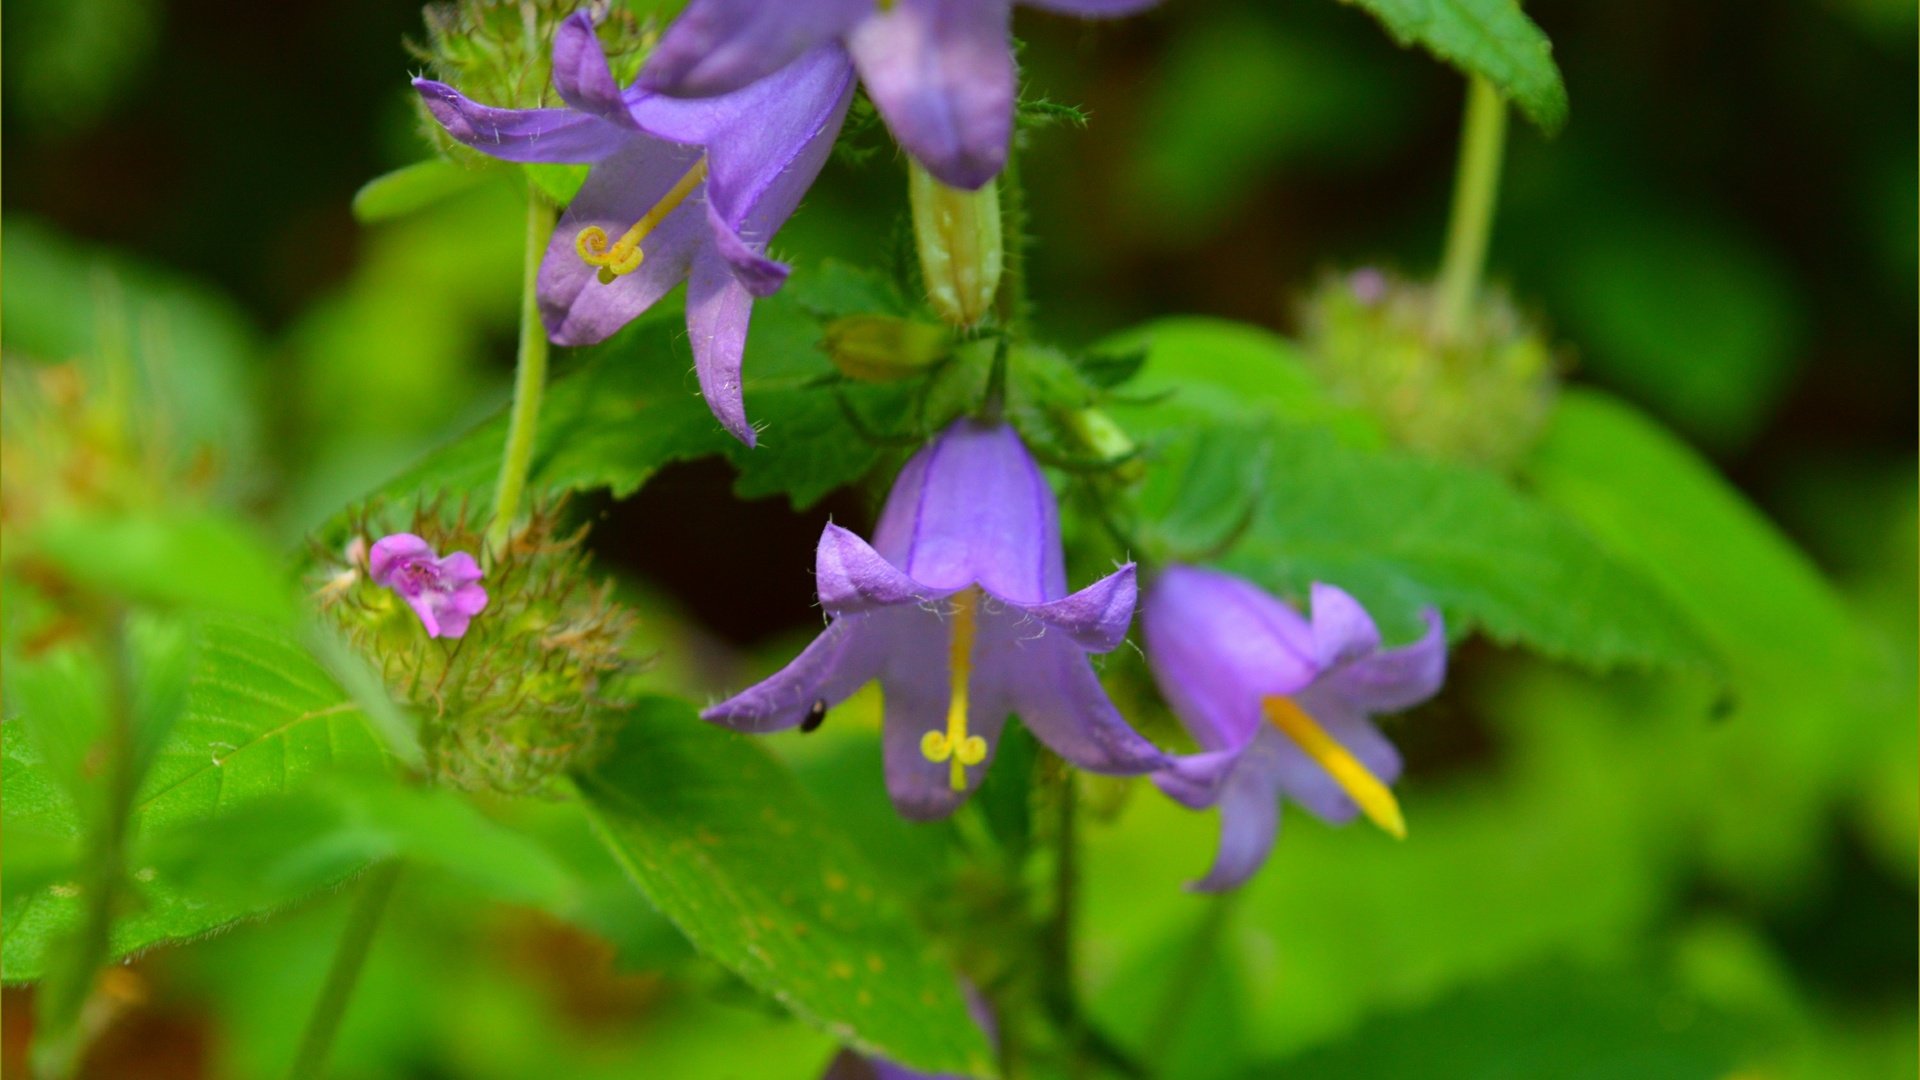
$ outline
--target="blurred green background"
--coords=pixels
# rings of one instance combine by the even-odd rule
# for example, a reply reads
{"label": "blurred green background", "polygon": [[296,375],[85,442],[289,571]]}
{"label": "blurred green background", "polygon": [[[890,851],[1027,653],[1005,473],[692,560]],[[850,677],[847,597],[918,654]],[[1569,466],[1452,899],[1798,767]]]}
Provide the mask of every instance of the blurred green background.
{"label": "blurred green background", "polygon": [[[1442,698],[1390,728],[1409,753],[1407,844],[1289,814],[1271,865],[1235,904],[1219,962],[1192,980],[1178,973],[1207,913],[1179,884],[1197,875],[1216,826],[1143,790],[1104,789],[1087,870],[1084,984],[1103,1023],[1133,1039],[1176,974],[1198,997],[1168,1042],[1174,1076],[1912,1077],[1916,1072],[1916,364],[1915,7],[1899,0],[1540,1],[1528,9],[1554,41],[1574,106],[1568,130],[1551,142],[1516,121],[1490,266],[1555,331],[1573,378],[1633,400],[1687,436],[1822,567],[1843,594],[1868,657],[1858,678],[1780,656],[1772,695],[1721,721],[1703,689],[1649,677],[1597,678],[1473,641]],[[501,404],[510,379],[521,204],[500,174],[411,219],[363,228],[348,209],[361,182],[425,155],[406,83],[419,9],[408,3],[16,0],[4,39],[4,344],[8,363],[69,360],[97,349],[103,302],[127,310],[136,354],[167,362],[169,403],[191,434],[220,447],[224,491],[292,544],[327,515]],[[1145,18],[1094,26],[1022,11],[1017,22],[1032,90],[1090,111],[1089,130],[1040,130],[1023,167],[1034,218],[1033,288],[1045,332],[1076,344],[1173,312],[1218,315],[1292,331],[1297,299],[1322,271],[1370,262],[1424,275],[1438,258],[1463,84],[1451,70],[1390,43],[1364,14],[1325,0],[1170,0]],[[578,890],[503,898],[421,872],[382,938],[335,1059],[341,1077],[814,1076],[830,1043],[691,959],[673,931],[644,913],[575,817],[524,804],[496,813],[577,853]],[[819,625],[806,569],[821,522],[869,512],[850,496],[796,515],[783,501],[734,502],[723,463],[671,468],[632,501],[594,506],[597,550],[643,606],[663,685],[699,697],[764,670]],[[149,954],[122,979],[123,1009],[95,1057],[100,1076],[249,1077],[279,1071],[345,911],[331,895],[206,942]],[[905,201],[897,166],[835,160],[779,243],[782,253],[869,261]],[[865,786],[871,805],[835,804],[856,837],[905,875],[930,856],[925,836],[891,819],[869,765],[871,726],[850,718],[804,746],[794,763],[821,790]],[[6,1067],[17,1067],[28,990],[6,990]]]}

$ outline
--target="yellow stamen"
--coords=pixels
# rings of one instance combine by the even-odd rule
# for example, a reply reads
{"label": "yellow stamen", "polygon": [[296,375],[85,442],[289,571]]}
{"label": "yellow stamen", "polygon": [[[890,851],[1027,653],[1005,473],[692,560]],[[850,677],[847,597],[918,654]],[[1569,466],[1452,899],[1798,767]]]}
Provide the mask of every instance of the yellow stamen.
{"label": "yellow stamen", "polygon": [[597,225],[584,228],[576,235],[576,252],[585,263],[600,267],[598,277],[602,284],[610,283],[617,277],[637,270],[645,258],[640,246],[644,239],[700,185],[707,175],[707,158],[703,155],[670,190],[667,194],[610,246],[606,231]]}
{"label": "yellow stamen", "polygon": [[953,791],[964,791],[966,787],[965,767],[983,763],[988,747],[983,737],[968,734],[969,684],[976,627],[977,590],[970,588],[954,597],[952,611],[952,632],[950,642],[950,695],[946,731],[927,731],[921,742],[921,752],[931,762],[951,761],[950,782]]}
{"label": "yellow stamen", "polygon": [[1263,711],[1272,724],[1295,742],[1332,777],[1370,820],[1397,839],[1405,839],[1406,829],[1403,814],[1391,791],[1292,700],[1282,695],[1262,698]]}

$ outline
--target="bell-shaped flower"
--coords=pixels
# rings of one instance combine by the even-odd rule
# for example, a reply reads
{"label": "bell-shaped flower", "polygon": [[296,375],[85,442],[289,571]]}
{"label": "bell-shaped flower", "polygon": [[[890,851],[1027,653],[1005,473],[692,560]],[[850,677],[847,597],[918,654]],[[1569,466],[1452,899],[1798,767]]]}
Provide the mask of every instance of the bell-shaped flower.
{"label": "bell-shaped flower", "polygon": [[1034,460],[1011,427],[961,420],[920,451],[904,466],[883,508],[871,545],[843,527],[827,525],[816,554],[817,590],[831,623],[811,645],[780,673],[703,713],[707,719],[743,732],[768,732],[794,727],[878,679],[884,692],[883,741],[887,788],[900,813],[915,820],[950,814],[976,787],[990,764],[1008,714],[1017,714],[1042,743],[1082,769],[1111,774],[1141,774],[1166,766],[1171,759],[1128,727],[1107,697],[1086,657],[1118,647],[1127,632],[1137,595],[1132,564],[1069,596],[1054,495]]}
{"label": "bell-shaped flower", "polygon": [[1153,777],[1164,792],[1191,808],[1220,807],[1222,835],[1216,862],[1195,888],[1212,892],[1239,886],[1262,865],[1277,835],[1279,798],[1285,796],[1328,822],[1343,823],[1362,813],[1395,836],[1405,836],[1404,818],[1389,788],[1402,769],[1398,752],[1372,723],[1371,714],[1406,709],[1436,694],[1445,675],[1446,641],[1439,613],[1426,611],[1427,632],[1414,644],[1386,650],[1373,620],[1357,601],[1337,587],[1315,584],[1311,594],[1311,620],[1244,579],[1209,569],[1175,565],[1158,575],[1147,590],[1142,617],[1147,657],[1163,696],[1204,752],[1176,760]]}
{"label": "bell-shaped flower", "polygon": [[750,446],[756,441],[744,409],[740,371],[753,299],[779,290],[789,268],[766,257],[766,243],[796,208],[822,167],[843,122],[854,84],[845,50],[830,42],[802,52],[775,76],[719,97],[688,101],[617,86],[587,14],[577,13],[562,24],[553,41],[553,83],[567,108],[503,109],[476,104],[444,84],[422,79],[414,84],[437,121],[460,142],[502,160],[532,163],[591,163],[589,176],[556,228],[538,275],[538,303],[550,339],[561,345],[583,345],[606,339],[685,279],[687,323],[701,392],[724,427]]}
{"label": "bell-shaped flower", "polygon": [[393,590],[415,611],[430,637],[461,638],[466,633],[471,619],[487,607],[488,595],[480,583],[483,573],[472,554],[456,551],[443,558],[437,557],[428,542],[415,534],[405,533],[388,535],[373,544],[368,554],[369,577],[373,582]]}
{"label": "bell-shaped flower", "polygon": [[[844,41],[872,101],[900,144],[945,185],[975,190],[994,178],[1006,163],[1017,91],[1011,36],[1012,0],[693,0],[664,34],[640,75],[639,85],[675,95],[700,96],[731,92],[770,75],[824,42]],[[1152,6],[1158,0],[1021,0],[1030,6],[1084,17],[1121,16]]]}

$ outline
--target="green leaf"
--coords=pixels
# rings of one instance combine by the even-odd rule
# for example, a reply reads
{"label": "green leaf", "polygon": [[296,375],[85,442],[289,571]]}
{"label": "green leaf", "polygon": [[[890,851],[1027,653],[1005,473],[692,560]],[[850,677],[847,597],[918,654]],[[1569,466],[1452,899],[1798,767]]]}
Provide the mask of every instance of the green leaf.
{"label": "green leaf", "polygon": [[1401,46],[1417,44],[1466,73],[1484,78],[1547,134],[1556,134],[1566,121],[1568,109],[1566,92],[1547,37],[1522,11],[1518,0],[1342,0],[1370,12]]}
{"label": "green leaf", "polygon": [[1122,388],[1125,400],[1112,403],[1108,409],[1128,430],[1140,433],[1234,420],[1280,419],[1328,428],[1346,441],[1363,446],[1384,446],[1385,438],[1371,416],[1331,400],[1296,344],[1262,328],[1226,320],[1197,317],[1175,317],[1157,320],[1116,334],[1097,348],[1108,354],[1146,353],[1139,374]]}
{"label": "green leaf", "polygon": [[[156,870],[144,843],[158,833],[190,828],[263,798],[295,792],[324,772],[385,769],[387,755],[354,706],[299,646],[262,621],[210,616],[195,623],[192,674],[185,689],[185,706],[153,753],[152,764],[134,804],[131,824],[135,911],[114,926],[111,951],[118,957],[164,941],[194,937],[260,910],[241,900],[191,895]],[[21,714],[46,708],[38,698],[9,686],[9,712],[30,722],[0,724],[5,769],[4,831],[19,829],[51,841],[78,841],[84,820],[72,797],[61,789],[53,761],[23,732],[34,720]],[[46,969],[50,944],[73,928],[81,910],[80,887],[65,880],[27,894],[8,890],[4,931],[0,931],[0,969],[8,981],[37,979]]]}
{"label": "green leaf", "polygon": [[482,174],[441,158],[434,158],[397,169],[369,181],[354,194],[351,207],[356,220],[369,224],[407,215],[471,187],[481,179]]}
{"label": "green leaf", "polygon": [[[583,364],[548,387],[528,489],[553,493],[604,488],[619,498],[633,493],[666,464],[715,455],[727,456],[739,470],[735,491],[746,499],[784,493],[802,508],[866,473],[881,452],[850,430],[826,382],[837,375],[817,346],[818,326],[794,301],[778,296],[757,303],[745,361],[745,399],[749,417],[761,432],[759,449],[747,449],[719,427],[696,388],[686,333],[675,311],[650,314],[589,354]],[[381,490],[394,501],[439,494],[469,498],[478,510],[489,506],[507,428],[504,414],[429,457]],[[904,391],[860,386],[861,396],[901,402]],[[882,415],[880,405],[863,405],[863,413]]]}
{"label": "green leaf", "polygon": [[1622,665],[1712,670],[1717,662],[1691,622],[1641,570],[1610,555],[1581,528],[1490,474],[1469,467],[1343,446],[1322,432],[1275,424],[1267,429],[1267,486],[1259,509],[1226,563],[1271,588],[1301,598],[1315,580],[1337,585],[1355,594],[1404,641],[1416,629],[1415,611],[1426,603],[1440,606],[1456,636],[1476,627],[1494,639],[1603,670]]}
{"label": "green leaf", "polygon": [[969,1017],[953,972],[943,964],[857,848],[831,826],[782,767],[749,739],[702,724],[688,705],[656,698],[638,707],[606,762],[576,779],[605,840],[636,884],[700,949],[807,1020],[860,1049],[923,1071],[989,1074],[994,1070],[985,1038]]}
{"label": "green leaf", "polygon": [[1613,553],[1657,583],[1689,614],[1728,660],[1737,685],[1753,696],[1834,698],[1848,671],[1857,671],[1858,640],[1842,600],[1803,554],[1688,446],[1627,404],[1598,392],[1576,389],[1567,391],[1541,444],[1523,470],[1543,500],[1577,519]]}

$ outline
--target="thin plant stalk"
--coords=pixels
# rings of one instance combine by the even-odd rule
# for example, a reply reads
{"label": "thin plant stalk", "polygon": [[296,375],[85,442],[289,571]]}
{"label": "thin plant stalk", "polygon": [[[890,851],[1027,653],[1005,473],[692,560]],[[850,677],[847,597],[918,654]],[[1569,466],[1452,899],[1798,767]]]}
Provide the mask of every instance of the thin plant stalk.
{"label": "thin plant stalk", "polygon": [[309,1018],[294,1062],[288,1074],[290,1080],[313,1080],[321,1076],[348,1004],[355,989],[373,939],[402,870],[403,862],[392,858],[372,868],[364,878],[331,963],[321,994]]}
{"label": "thin plant stalk", "polygon": [[1493,218],[1505,141],[1507,110],[1504,100],[1487,80],[1475,76],[1470,81],[1446,245],[1436,288],[1433,330],[1439,341],[1451,340],[1459,333],[1473,307],[1482,276]]}
{"label": "thin plant stalk", "polygon": [[494,514],[487,538],[489,551],[502,551],[511,536],[536,444],[538,420],[546,381],[549,345],[538,307],[537,282],[539,268],[555,222],[555,211],[539,194],[529,191],[526,218],[521,307],[514,396],[507,439],[494,501]]}

